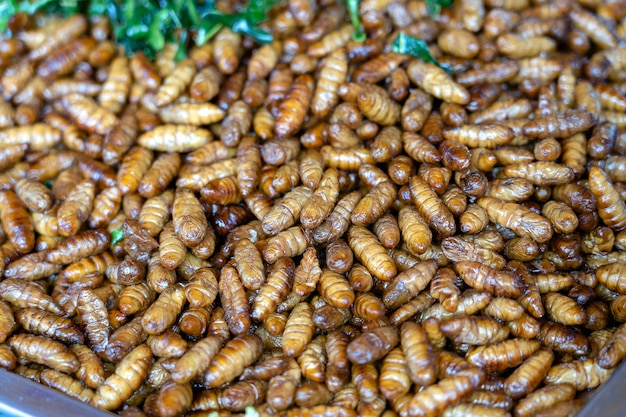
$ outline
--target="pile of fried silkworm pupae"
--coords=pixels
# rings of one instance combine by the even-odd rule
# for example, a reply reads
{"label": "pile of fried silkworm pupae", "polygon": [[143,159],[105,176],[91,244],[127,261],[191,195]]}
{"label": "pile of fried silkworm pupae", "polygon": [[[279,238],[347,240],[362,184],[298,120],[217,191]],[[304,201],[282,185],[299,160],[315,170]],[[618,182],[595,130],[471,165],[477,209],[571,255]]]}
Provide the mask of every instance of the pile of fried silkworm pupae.
{"label": "pile of fried silkworm pupae", "polygon": [[[573,416],[611,375],[626,354],[626,47],[626,3],[594,0],[459,0],[433,18],[422,0],[363,0],[359,14],[367,40],[355,42],[350,17],[343,0],[291,0],[277,4],[264,26],[275,38],[264,46],[223,27],[208,44],[190,49],[187,58],[175,61],[176,44],[166,44],[152,63],[142,52],[127,56],[115,45],[107,18],[16,15],[8,25],[13,36],[0,39],[0,366],[90,404],[126,416],[222,416],[231,415],[326,416]],[[399,32],[427,41],[437,64],[391,51]],[[237,4],[217,1],[217,9],[235,11]]]}

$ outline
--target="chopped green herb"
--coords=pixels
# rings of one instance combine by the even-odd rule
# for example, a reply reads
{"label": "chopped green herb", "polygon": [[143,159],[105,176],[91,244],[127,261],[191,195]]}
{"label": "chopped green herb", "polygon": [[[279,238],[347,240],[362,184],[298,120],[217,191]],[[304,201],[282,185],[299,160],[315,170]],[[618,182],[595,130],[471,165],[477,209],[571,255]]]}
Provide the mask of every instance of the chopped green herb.
{"label": "chopped green herb", "polygon": [[50,180],[46,180],[42,183],[49,189],[51,189],[53,185],[52,181]]}
{"label": "chopped green herb", "polygon": [[129,55],[140,50],[150,57],[154,57],[164,46],[168,42],[175,42],[179,46],[175,59],[180,60],[186,56],[188,41],[194,38],[197,45],[202,45],[212,38],[223,26],[229,27],[235,32],[250,36],[260,43],[270,43],[273,39],[272,34],[257,26],[267,20],[269,12],[280,0],[249,0],[246,6],[236,13],[224,13],[216,10],[212,0],[199,1],[195,0],[55,0],[0,0],[0,32],[4,31],[13,15],[20,12],[33,14],[40,10],[50,13],[62,13],[66,15],[83,12],[89,16],[104,15],[109,17],[117,43],[123,46]]}
{"label": "chopped green herb", "polygon": [[121,227],[117,229],[116,229],[111,232],[111,245],[114,246],[118,243],[124,239],[124,233]]}
{"label": "chopped green herb", "polygon": [[436,17],[440,14],[442,7],[450,7],[453,2],[453,0],[426,0],[427,9],[430,16]]}
{"label": "chopped green herb", "polygon": [[366,40],[366,35],[363,31],[362,25],[359,16],[359,8],[360,0],[346,0],[349,13],[352,24],[354,27],[354,31],[352,35],[353,40],[358,42],[362,42]]}
{"label": "chopped green herb", "polygon": [[418,58],[428,63],[432,63],[449,72],[453,70],[451,67],[445,64],[441,64],[435,60],[430,51],[427,44],[423,39],[419,39],[406,34],[405,32],[400,32],[399,34],[392,44],[392,51],[396,53],[410,55]]}

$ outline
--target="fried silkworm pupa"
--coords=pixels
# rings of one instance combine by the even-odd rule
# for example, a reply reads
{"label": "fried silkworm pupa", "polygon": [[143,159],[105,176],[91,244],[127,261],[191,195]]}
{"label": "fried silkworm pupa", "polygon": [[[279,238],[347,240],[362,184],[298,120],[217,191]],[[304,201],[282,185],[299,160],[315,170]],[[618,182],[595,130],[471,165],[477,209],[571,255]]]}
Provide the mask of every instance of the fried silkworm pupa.
{"label": "fried silkworm pupa", "polygon": [[192,247],[198,245],[204,238],[208,227],[208,223],[201,205],[191,190],[183,188],[178,188],[175,195],[172,211],[172,216],[176,233],[183,242],[188,246]]}
{"label": "fried silkworm pupa", "polygon": [[85,16],[77,14],[66,20],[59,23],[51,35],[44,38],[40,44],[29,53],[29,58],[36,61],[39,60],[48,55],[62,44],[71,39],[75,39],[87,30],[88,22]]}
{"label": "fried silkworm pupa", "polygon": [[3,343],[6,339],[13,331],[16,327],[16,323],[14,315],[11,307],[4,302],[0,300],[0,343]]}
{"label": "fried silkworm pupa", "polygon": [[451,236],[454,233],[456,226],[454,218],[448,209],[433,190],[417,176],[413,176],[410,181],[411,197],[418,210],[426,222],[443,237]]}
{"label": "fried silkworm pupa", "polygon": [[73,121],[80,127],[91,133],[97,133],[101,135],[107,135],[119,122],[118,118],[109,110],[100,106],[91,98],[77,93],[71,93],[61,98],[63,106],[65,110]]}
{"label": "fried silkworm pupa", "polygon": [[94,393],[91,389],[86,387],[79,381],[70,376],[57,371],[53,369],[45,369],[40,374],[40,380],[43,385],[48,386],[69,396],[84,402],[89,402],[94,395]]}
{"label": "fried silkworm pupa", "polygon": [[96,389],[105,381],[105,374],[103,365],[99,358],[91,349],[84,345],[80,344],[75,344],[70,346],[70,348],[75,354],[79,360],[80,366],[75,375],[89,388]]}
{"label": "fried silkworm pupa", "polygon": [[140,344],[146,341],[148,336],[144,331],[141,324],[141,317],[135,317],[134,319],[116,329],[114,333],[110,337],[103,356],[106,360],[115,363],[120,361],[133,349]]}
{"label": "fried silkworm pupa", "polygon": [[191,59],[185,59],[177,64],[175,70],[165,78],[156,95],[155,104],[159,107],[165,106],[173,102],[189,85],[196,73],[196,69],[195,65]]}
{"label": "fried silkworm pupa", "polygon": [[501,324],[496,320],[488,317],[474,316],[459,316],[461,315],[442,321],[440,325],[441,331],[455,343],[464,343],[472,345],[486,345],[490,343],[497,343],[506,339],[509,334],[509,329]]}
{"label": "fried silkworm pupa", "polygon": [[468,103],[470,99],[469,93],[465,88],[453,81],[445,71],[433,64],[427,63],[413,59],[407,69],[407,74],[411,80],[421,87],[425,91],[436,97],[448,102],[464,105]]}
{"label": "fried silkworm pupa", "polygon": [[90,181],[84,181],[77,184],[69,193],[59,207],[57,213],[57,217],[59,234],[66,237],[73,236],[77,234],[82,225],[88,218],[92,210],[95,197],[96,185]]}
{"label": "fried silkworm pupa", "polygon": [[242,373],[246,367],[255,362],[262,353],[264,346],[261,338],[254,334],[247,334],[238,336],[231,340],[215,355],[204,376],[204,384],[212,389],[231,381]]}
{"label": "fried silkworm pupa", "polygon": [[573,385],[565,383],[558,383],[544,386],[527,395],[525,398],[520,399],[514,410],[515,417],[529,417],[536,414],[541,410],[546,409],[557,403],[573,399],[576,393],[576,389]]}
{"label": "fried silkworm pupa", "polygon": [[535,389],[541,382],[543,378],[548,371],[554,359],[554,354],[548,350],[540,350],[524,361],[507,379],[505,383],[506,387],[506,392],[510,397],[515,399],[520,398],[535,390]]}
{"label": "fried silkworm pupa", "polygon": [[571,384],[579,391],[596,387],[605,382],[612,374],[615,368],[605,369],[599,366],[596,359],[586,359],[553,365],[547,373],[543,381],[547,384],[559,384],[564,383]]}
{"label": "fried silkworm pupa", "polygon": [[84,340],[83,334],[71,320],[46,311],[32,308],[28,308],[19,310],[15,313],[15,318],[20,325],[27,331],[32,333],[62,341],[69,344],[75,343],[82,344]]}
{"label": "fried silkworm pupa", "polygon": [[324,173],[319,182],[318,186],[307,203],[302,208],[300,215],[300,220],[304,227],[310,229],[318,227],[328,216],[335,205],[339,194],[339,181],[336,169],[329,168]]}
{"label": "fried silkworm pupa", "polygon": [[479,346],[470,351],[467,355],[466,359],[475,366],[479,366],[488,372],[498,371],[502,371],[518,365],[537,351],[540,347],[540,342],[536,340],[530,340],[517,338],[503,341],[499,343],[483,346]]}
{"label": "fried silkworm pupa", "polygon": [[79,369],[79,362],[77,357],[71,350],[61,343],[41,336],[26,334],[19,334],[10,337],[7,341],[8,344],[18,357],[28,361],[44,365],[64,373],[71,374],[75,372]]}
{"label": "fried silkworm pupa", "polygon": [[77,305],[76,309],[90,345],[95,352],[99,354],[104,353],[108,343],[109,333],[109,321],[105,303],[92,289],[83,289],[78,293]]}
{"label": "fried silkworm pupa", "polygon": [[257,290],[265,283],[265,272],[262,259],[261,254],[255,245],[248,239],[241,239],[236,245],[234,253],[234,258],[237,270],[244,286],[246,288],[250,290]]}
{"label": "fried silkworm pupa", "polygon": [[114,410],[120,407],[141,385],[145,380],[148,374],[148,370],[153,358],[149,347],[145,344],[141,344],[134,349],[127,355],[122,360],[115,369],[114,373],[106,379],[103,385],[99,386],[94,396],[91,400],[90,404],[102,409],[109,410]]}
{"label": "fried silkworm pupa", "polygon": [[129,67],[135,81],[143,85],[147,90],[154,91],[161,85],[161,77],[157,72],[152,63],[150,62],[142,51],[136,51],[132,56],[129,63]]}
{"label": "fried silkworm pupa", "polygon": [[313,236],[316,242],[321,243],[326,243],[338,238],[346,232],[350,225],[350,215],[362,197],[362,194],[358,191],[353,191],[338,201],[332,212],[324,222],[314,230]]}
{"label": "fried silkworm pupa", "polygon": [[162,385],[159,391],[156,403],[159,411],[159,415],[163,417],[174,417],[185,413],[191,404],[193,399],[193,394],[191,384],[189,383],[180,384],[172,380],[169,380]]}
{"label": "fried silkworm pupa", "polygon": [[136,192],[142,179],[150,167],[152,163],[154,156],[152,151],[141,146],[137,146],[130,149],[126,154],[122,160],[117,175],[118,187],[124,196]]}
{"label": "fried silkworm pupa", "polygon": [[604,224],[614,230],[619,231],[626,228],[626,205],[622,200],[608,176],[601,168],[594,166],[589,169],[589,188],[597,200],[597,205],[598,213]]}
{"label": "fried silkworm pupa", "polygon": [[596,118],[591,112],[580,110],[568,110],[562,113],[548,117],[540,117],[526,123],[523,127],[523,135],[540,139],[544,139],[548,137],[561,138],[565,138],[570,137],[576,133],[585,131],[592,127],[596,124]]}
{"label": "fried silkworm pupa", "polygon": [[286,322],[284,331],[282,335],[283,351],[286,357],[290,358],[299,356],[304,351],[314,334],[315,328],[313,324],[313,310],[309,303],[298,303],[291,312]]}
{"label": "fried silkworm pupa", "polygon": [[310,105],[313,89],[315,84],[313,79],[309,74],[304,74],[295,79],[290,89],[287,93],[284,100],[279,106],[277,115],[275,128],[276,132],[279,137],[286,137],[295,133],[301,128]]}
{"label": "fried silkworm pupa", "polygon": [[391,326],[380,327],[375,328],[358,336],[349,343],[347,347],[347,356],[350,361],[355,364],[364,364],[371,363],[386,356],[400,341],[397,329]]}
{"label": "fried silkworm pupa", "polygon": [[514,298],[519,297],[522,293],[525,287],[523,280],[515,274],[504,272],[500,272],[486,265],[470,261],[456,262],[454,266],[455,270],[467,284],[477,289],[489,291],[498,296]]}
{"label": "fried silkworm pupa", "polygon": [[95,229],[91,230],[87,230],[69,238],[61,243],[53,249],[47,252],[45,261],[57,264],[70,264],[92,255],[96,255],[101,253],[108,248],[110,243],[108,234],[102,229]]}
{"label": "fried silkworm pupa", "polygon": [[313,246],[309,246],[305,251],[301,260],[295,271],[294,278],[293,291],[299,296],[304,296],[314,291],[321,276],[322,272],[317,256],[317,252]]}
{"label": "fried silkworm pupa", "polygon": [[34,228],[25,206],[21,202],[15,192],[10,190],[6,191],[0,191],[0,220],[9,239],[19,253],[27,253],[31,251],[35,243]]}
{"label": "fried silkworm pupa", "polygon": [[180,384],[188,383],[197,376],[203,373],[209,366],[213,358],[218,352],[222,346],[223,340],[219,335],[210,335],[201,340],[186,351],[183,355],[177,362],[171,374],[172,380]]}
{"label": "fried silkworm pupa", "polygon": [[137,140],[138,144],[148,149],[164,152],[177,152],[184,153],[196,150],[207,144],[212,139],[212,135],[209,130],[190,125],[182,125],[164,124],[142,134]]}
{"label": "fried silkworm pupa", "polygon": [[427,260],[422,262],[419,262],[403,271],[398,274],[385,289],[383,293],[382,300],[385,305],[388,309],[397,309],[412,298],[416,296],[427,287],[437,270],[437,263],[433,260]]}
{"label": "fried silkworm pupa", "polygon": [[395,265],[378,240],[376,236],[363,227],[352,225],[348,231],[348,242],[357,259],[364,265],[365,265],[372,274],[381,280],[388,281],[395,277],[397,273]]}
{"label": "fried silkworm pupa", "polygon": [[30,307],[42,309],[58,315],[63,315],[64,313],[51,297],[47,295],[39,285],[19,279],[10,278],[6,278],[0,282],[0,298],[18,308],[28,308]]}
{"label": "fried silkworm pupa", "polygon": [[271,264],[281,257],[292,257],[300,255],[306,250],[310,240],[309,236],[301,226],[293,226],[268,239],[267,244],[263,251],[263,256],[266,262]]}
{"label": "fried silkworm pupa", "polygon": [[625,333],[626,326],[622,323],[615,331],[609,340],[600,351],[597,359],[599,366],[608,369],[616,367],[626,354],[626,350],[623,343],[626,332]]}
{"label": "fried silkworm pupa", "polygon": [[401,338],[401,344],[406,360],[409,375],[412,381],[421,386],[428,386],[434,383],[437,378],[437,364],[432,346],[424,329],[419,324],[408,321],[402,324],[400,332]]}
{"label": "fried silkworm pupa", "polygon": [[300,186],[290,191],[279,203],[275,204],[262,220],[263,231],[270,235],[275,235],[290,226],[294,225],[308,199],[311,197],[313,191],[306,187]]}
{"label": "fried silkworm pupa", "polygon": [[472,368],[462,370],[455,374],[445,378],[436,384],[431,385],[420,391],[409,399],[408,409],[409,415],[418,416],[430,417],[438,415],[444,411],[448,407],[461,403],[464,399],[468,397],[481,385],[485,378],[485,372],[479,368]]}
{"label": "fried silkworm pupa", "polygon": [[492,197],[481,197],[477,202],[482,208],[486,210],[491,221],[512,230],[517,234],[523,237],[528,237],[540,243],[548,241],[552,236],[552,224],[544,217],[531,211],[527,208],[521,205],[514,203],[507,203]]}
{"label": "fried silkworm pupa", "polygon": [[50,209],[53,203],[51,192],[46,186],[39,182],[29,180],[25,178],[22,178],[15,183],[15,192],[20,199],[30,211],[44,212]]}
{"label": "fried silkworm pupa", "polygon": [[270,313],[274,311],[278,305],[288,293],[292,287],[295,270],[295,264],[291,258],[280,258],[272,266],[268,274],[266,283],[258,290],[258,293],[253,302],[252,307],[251,318],[258,322],[264,320]]}
{"label": "fried silkworm pupa", "polygon": [[224,311],[224,316],[230,330],[233,334],[238,335],[246,333],[250,327],[250,308],[244,288],[236,269],[231,266],[227,265],[222,268],[219,283],[219,289],[220,297]]}
{"label": "fried silkworm pupa", "polygon": [[544,295],[544,304],[547,315],[551,320],[570,326],[582,324],[585,322],[586,318],[585,310],[572,299],[566,296],[556,292],[550,292]]}
{"label": "fried silkworm pupa", "polygon": [[186,299],[183,285],[179,283],[171,286],[163,291],[155,302],[146,310],[142,318],[142,325],[147,334],[158,334],[171,326],[175,322],[177,317],[181,312]]}

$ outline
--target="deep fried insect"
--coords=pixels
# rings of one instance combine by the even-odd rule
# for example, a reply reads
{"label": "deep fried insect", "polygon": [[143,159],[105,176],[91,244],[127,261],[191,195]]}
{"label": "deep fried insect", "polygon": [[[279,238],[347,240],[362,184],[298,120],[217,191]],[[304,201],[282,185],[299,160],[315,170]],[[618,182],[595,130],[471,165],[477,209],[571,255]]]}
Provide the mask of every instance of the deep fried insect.
{"label": "deep fried insect", "polygon": [[519,366],[506,380],[506,393],[513,398],[520,398],[533,391],[538,386],[550,367],[554,358],[554,354],[548,350],[540,350]]}
{"label": "deep fried insect", "polygon": [[96,392],[90,403],[95,406],[107,410],[113,410],[117,408],[133,394],[137,390],[147,377],[149,365],[152,361],[152,354],[149,347],[145,344],[141,344],[130,352],[117,366],[114,373],[105,380],[104,384],[99,387]]}
{"label": "deep fried insect", "polygon": [[516,233],[523,237],[529,237],[541,243],[548,241],[552,236],[552,228],[550,222],[542,216],[534,213],[525,207],[515,203],[506,203],[496,198],[490,197],[481,197],[477,203],[486,210],[489,216],[490,220],[503,226],[511,229]]}
{"label": "deep fried insect", "polygon": [[15,313],[15,318],[22,327],[29,332],[59,340],[69,344],[76,343],[81,344],[84,340],[83,335],[79,329],[75,326],[71,320],[42,310],[30,308],[19,310]]}
{"label": "deep fried insect", "polygon": [[97,133],[103,135],[108,134],[119,122],[118,118],[109,110],[96,104],[94,100],[89,97],[76,93],[72,93],[64,96],[61,100],[64,108],[70,117],[77,125],[91,133]]}
{"label": "deep fried insect", "polygon": [[257,335],[251,334],[244,334],[236,337],[227,343],[214,357],[204,377],[204,384],[211,388],[215,388],[227,382],[231,381],[242,373],[245,368],[255,362],[261,354],[263,349],[263,342]]}
{"label": "deep fried insect", "polygon": [[34,228],[27,210],[19,199],[15,192],[10,191],[0,191],[0,220],[9,239],[19,253],[26,253],[31,251],[35,243]]}
{"label": "deep fried insect", "polygon": [[69,238],[61,243],[53,249],[47,252],[45,259],[48,262],[59,264],[70,264],[78,261],[88,256],[100,254],[106,250],[109,246],[110,242],[108,234],[102,229],[95,229],[91,230],[87,230]]}
{"label": "deep fried insect", "polygon": [[286,137],[300,130],[305,117],[310,105],[311,99],[313,93],[314,81],[310,75],[304,74],[295,79],[290,89],[287,93],[284,101],[280,104],[276,118],[276,124],[275,128],[276,132],[279,137]]}
{"label": "deep fried insect", "polygon": [[466,359],[475,366],[479,366],[488,372],[498,371],[502,371],[518,365],[537,351],[540,347],[540,342],[535,340],[529,340],[516,338],[503,341],[499,343],[485,346],[479,346],[470,351],[467,355]]}
{"label": "deep fried insect", "polygon": [[223,341],[220,336],[214,335],[210,335],[201,340],[184,353],[182,357],[177,362],[174,369],[171,374],[173,380],[181,384],[189,382],[208,368],[211,361],[221,348]]}
{"label": "deep fried insect", "polygon": [[61,343],[44,337],[27,334],[18,334],[10,337],[7,341],[8,345],[11,347],[18,357],[28,361],[38,363],[68,374],[76,372],[79,368],[79,362],[77,357],[71,350]]}
{"label": "deep fried insect", "polygon": [[376,237],[364,227],[352,225],[348,231],[348,242],[352,250],[359,261],[368,268],[371,273],[378,278],[385,281],[391,280],[397,273],[394,263]]}
{"label": "deep fried insect", "polygon": [[183,284],[175,284],[163,291],[155,302],[147,309],[142,318],[142,325],[147,334],[158,334],[168,328],[173,324],[180,313],[186,300]]}
{"label": "deep fried insect", "polygon": [[478,388],[485,378],[485,372],[478,368],[470,368],[465,370],[460,371],[454,375],[443,379],[438,383],[427,387],[410,398],[408,406],[408,411],[410,415],[432,417],[437,415],[444,411],[447,407],[458,404],[471,395],[473,391]]}
{"label": "deep fried insect", "polygon": [[246,333],[250,327],[250,309],[244,288],[236,269],[228,265],[223,267],[220,275],[219,288],[220,297],[224,311],[224,317],[229,326],[230,331],[236,335],[240,335]]}
{"label": "deep fried insect", "polygon": [[351,341],[347,346],[347,357],[353,364],[363,364],[370,363],[382,358],[386,355],[401,341],[396,328],[388,326],[375,328],[368,332],[363,333]]}

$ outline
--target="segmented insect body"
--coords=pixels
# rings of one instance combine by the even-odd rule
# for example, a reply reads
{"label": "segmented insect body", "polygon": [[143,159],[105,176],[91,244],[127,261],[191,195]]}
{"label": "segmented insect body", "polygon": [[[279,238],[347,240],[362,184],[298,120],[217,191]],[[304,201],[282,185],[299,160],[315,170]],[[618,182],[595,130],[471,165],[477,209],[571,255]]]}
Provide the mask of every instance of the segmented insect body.
{"label": "segmented insect body", "polygon": [[133,394],[141,385],[147,377],[149,367],[152,361],[152,354],[149,347],[145,344],[141,344],[131,351],[117,366],[114,373],[106,379],[103,385],[99,386],[95,394],[90,403],[95,406],[107,410],[113,410],[117,408]]}

